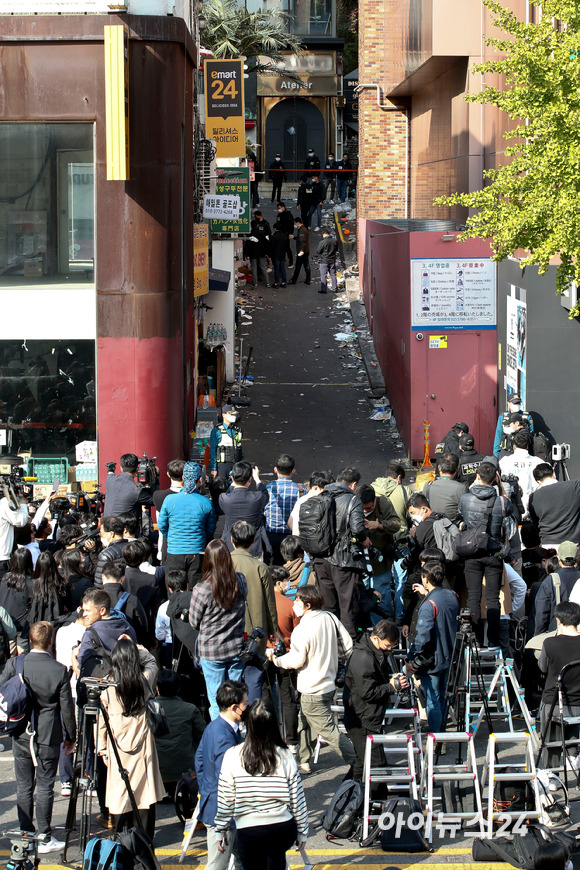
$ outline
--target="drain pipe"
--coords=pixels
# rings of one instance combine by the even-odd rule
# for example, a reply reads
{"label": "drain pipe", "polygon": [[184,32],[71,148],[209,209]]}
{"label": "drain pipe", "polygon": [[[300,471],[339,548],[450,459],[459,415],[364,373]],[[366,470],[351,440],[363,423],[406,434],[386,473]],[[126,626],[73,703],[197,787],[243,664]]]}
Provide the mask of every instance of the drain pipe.
{"label": "drain pipe", "polygon": [[376,89],[376,97],[377,107],[383,111],[388,112],[404,112],[406,123],[406,140],[405,163],[405,219],[408,219],[409,189],[409,147],[410,143],[409,122],[409,113],[407,108],[395,106],[391,103],[386,104],[382,102],[383,98],[382,89],[380,85],[376,83],[367,83],[359,84],[354,90],[355,96],[365,89]]}

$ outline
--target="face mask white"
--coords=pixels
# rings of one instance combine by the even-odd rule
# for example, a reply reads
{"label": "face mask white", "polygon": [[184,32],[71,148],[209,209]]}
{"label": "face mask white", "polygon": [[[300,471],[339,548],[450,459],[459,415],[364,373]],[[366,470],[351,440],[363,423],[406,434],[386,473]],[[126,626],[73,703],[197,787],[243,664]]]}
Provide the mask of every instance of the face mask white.
{"label": "face mask white", "polygon": [[413,515],[412,517],[412,521],[413,525],[417,526],[418,525],[423,521],[423,516],[421,515]]}
{"label": "face mask white", "polygon": [[294,613],[297,618],[301,618],[304,614],[304,611],[303,606],[301,602],[295,602],[292,607]]}
{"label": "face mask white", "polygon": [[275,157],[276,162],[280,162],[281,158],[277,157],[276,159]]}

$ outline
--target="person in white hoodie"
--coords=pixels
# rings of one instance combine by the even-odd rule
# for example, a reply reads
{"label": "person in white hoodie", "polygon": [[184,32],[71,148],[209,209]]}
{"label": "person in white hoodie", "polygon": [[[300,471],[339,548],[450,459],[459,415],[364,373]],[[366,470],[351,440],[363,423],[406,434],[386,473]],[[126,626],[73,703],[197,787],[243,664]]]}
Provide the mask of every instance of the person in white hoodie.
{"label": "person in white hoodie", "polygon": [[297,671],[297,689],[300,694],[300,721],[299,769],[306,774],[311,772],[309,762],[312,751],[312,740],[319,735],[351,766],[357,757],[350,738],[339,731],[335,715],[331,709],[335,691],[335,682],[338,670],[339,656],[349,657],[353,647],[352,638],[337,617],[322,609],[322,595],[316,586],[305,586],[298,589],[293,607],[294,613],[301,620],[292,633],[290,651],[285,655],[277,658],[271,648],[265,652],[276,667]]}

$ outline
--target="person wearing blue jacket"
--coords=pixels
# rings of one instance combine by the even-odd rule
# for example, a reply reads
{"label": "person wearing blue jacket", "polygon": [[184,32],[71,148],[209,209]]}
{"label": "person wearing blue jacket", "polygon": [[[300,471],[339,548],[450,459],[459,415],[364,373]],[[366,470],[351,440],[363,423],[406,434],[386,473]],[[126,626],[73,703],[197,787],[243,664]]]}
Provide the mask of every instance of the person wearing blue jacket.
{"label": "person wearing blue jacket", "polygon": [[212,539],[216,526],[216,517],[211,502],[196,490],[202,474],[201,464],[194,462],[186,462],[183,471],[183,487],[180,492],[169,496],[165,499],[158,517],[158,528],[167,540],[167,556],[165,566],[167,572],[174,570],[184,570],[187,574],[190,590],[201,577],[203,554],[208,541]]}
{"label": "person wearing blue jacket", "polygon": [[427,719],[430,731],[435,733],[441,731],[446,686],[454,643],[457,631],[457,619],[459,608],[457,595],[453,591],[442,586],[445,578],[444,567],[436,562],[428,563],[423,566],[421,573],[422,584],[427,590],[427,594],[419,608],[415,637],[408,652],[406,669],[408,674],[416,674],[419,678],[425,695]]}
{"label": "person wearing blue jacket", "polygon": [[199,795],[199,820],[207,827],[207,844],[208,850],[206,870],[227,870],[233,850],[235,870],[243,870],[235,849],[235,829],[231,827],[227,839],[227,843],[224,853],[218,849],[218,840],[222,840],[223,834],[217,835],[215,827],[215,819],[217,812],[217,801],[218,783],[224,754],[230,748],[243,742],[238,728],[248,706],[247,687],[242,682],[227,680],[217,689],[216,700],[220,714],[205,729],[195,755],[195,766]]}

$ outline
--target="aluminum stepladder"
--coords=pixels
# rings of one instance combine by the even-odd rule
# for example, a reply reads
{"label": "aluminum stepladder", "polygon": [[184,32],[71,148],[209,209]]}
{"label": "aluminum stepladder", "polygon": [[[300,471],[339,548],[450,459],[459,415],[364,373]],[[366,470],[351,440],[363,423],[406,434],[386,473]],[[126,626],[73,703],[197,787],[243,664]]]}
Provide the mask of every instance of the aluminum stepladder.
{"label": "aluminum stepladder", "polygon": [[[503,657],[498,657],[498,663],[488,690],[488,699],[490,699],[497,690],[499,685],[501,694],[507,709],[504,718],[508,725],[509,732],[514,733],[513,721],[508,692],[508,682],[511,683],[515,695],[515,699],[520,709],[524,719],[533,751],[539,750],[539,741],[536,726],[525,701],[525,691],[520,685],[515,673],[513,659],[503,660]],[[483,706],[477,716],[472,720],[471,731],[475,735],[483,718],[484,713]]]}
{"label": "aluminum stepladder", "polygon": [[[504,661],[501,649],[484,649],[478,650],[479,674],[485,688],[490,717],[491,720],[507,722],[509,731],[513,731],[506,676],[502,668]],[[468,682],[468,690],[466,698],[466,714],[465,718],[466,730],[476,733],[485,715],[484,704],[480,697],[481,689],[474,671],[478,664],[469,660],[469,652],[467,649],[465,666]]]}
{"label": "aluminum stepladder", "polygon": [[[443,822],[453,819],[471,819],[477,814],[480,835],[484,836],[483,806],[473,735],[467,732],[447,732],[443,733],[429,733],[427,740],[426,753],[421,780],[421,794],[426,805],[426,816],[425,835],[430,844],[432,840],[433,820],[435,814],[434,803],[439,799],[435,794],[435,789],[441,784],[455,782],[472,783],[474,795],[474,810],[469,812],[439,812],[438,817]],[[455,764],[439,764],[436,755],[436,743],[456,744],[463,743],[467,745],[467,756],[465,761]],[[442,806],[445,800],[441,797]]]}
{"label": "aluminum stepladder", "polygon": [[[365,750],[365,757],[363,771],[364,794],[363,815],[363,840],[369,836],[369,821],[377,822],[381,814],[371,813],[371,785],[378,783],[383,783],[387,784],[391,793],[398,792],[407,792],[410,798],[419,800],[419,786],[415,760],[421,756],[421,746],[416,745],[412,733],[401,735],[368,735]],[[387,765],[375,768],[371,766],[371,752],[375,745],[381,745],[387,754],[398,756],[404,763],[400,765]]]}
{"label": "aluminum stepladder", "polygon": [[[488,836],[493,837],[493,822],[499,820],[509,814],[511,818],[520,820],[531,819],[539,820],[541,807],[534,753],[538,749],[535,745],[531,734],[524,732],[493,734],[489,735],[487,754],[482,779],[482,790],[488,780],[487,808]],[[494,786],[496,782],[529,783],[534,797],[535,809],[531,811],[525,810],[515,810],[508,813],[504,811],[494,811],[493,807],[494,797]],[[508,763],[497,761],[496,756],[498,744],[506,746],[513,744],[515,749],[519,748],[523,753],[523,760],[517,763],[512,762]]]}

